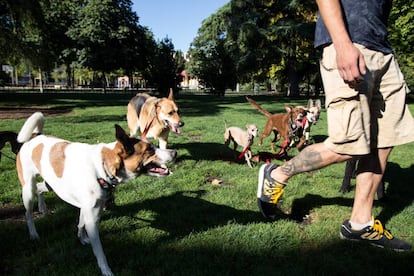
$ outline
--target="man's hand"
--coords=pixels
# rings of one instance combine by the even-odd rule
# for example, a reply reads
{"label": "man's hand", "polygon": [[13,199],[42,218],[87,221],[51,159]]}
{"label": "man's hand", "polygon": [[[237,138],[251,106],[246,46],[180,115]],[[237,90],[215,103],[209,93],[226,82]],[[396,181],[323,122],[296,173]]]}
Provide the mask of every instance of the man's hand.
{"label": "man's hand", "polygon": [[352,43],[342,43],[344,44],[335,45],[336,53],[337,68],[340,75],[344,80],[351,88],[355,88],[357,84],[363,81],[363,76],[366,72],[366,66],[363,55],[361,53]]}

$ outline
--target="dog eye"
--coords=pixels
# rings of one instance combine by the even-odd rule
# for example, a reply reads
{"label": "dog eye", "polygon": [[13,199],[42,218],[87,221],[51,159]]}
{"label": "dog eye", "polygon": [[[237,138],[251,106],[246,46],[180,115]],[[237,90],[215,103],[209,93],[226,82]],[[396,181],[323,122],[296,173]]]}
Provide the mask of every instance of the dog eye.
{"label": "dog eye", "polygon": [[177,112],[173,111],[170,111],[168,114],[172,116],[173,115]]}

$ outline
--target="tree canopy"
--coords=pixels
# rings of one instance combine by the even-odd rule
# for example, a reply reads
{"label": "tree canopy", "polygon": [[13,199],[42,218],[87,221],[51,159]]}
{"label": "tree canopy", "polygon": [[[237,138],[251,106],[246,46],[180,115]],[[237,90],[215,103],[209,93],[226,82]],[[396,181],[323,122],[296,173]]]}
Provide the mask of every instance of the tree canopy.
{"label": "tree canopy", "polygon": [[[227,74],[225,83],[228,87],[232,83],[261,82],[272,81],[287,95],[294,97],[298,96],[301,90],[300,84],[308,84],[316,95],[320,89],[320,80],[318,72],[318,62],[320,53],[313,47],[314,31],[317,13],[316,1],[280,0],[232,0],[204,21],[190,48],[191,60],[189,66],[189,71],[205,80],[207,85],[218,86],[212,80],[220,79],[220,69],[225,68]],[[414,3],[401,0],[394,0],[394,4],[390,19],[389,33],[392,44],[395,48],[407,80],[413,85],[413,27],[411,23],[414,18]]]}
{"label": "tree canopy", "polygon": [[[4,50],[0,54],[0,64],[10,64],[15,67],[22,63],[27,63],[39,71],[50,71],[54,66],[62,64],[66,67],[68,85],[74,83],[73,73],[76,68],[88,69],[96,72],[95,76],[101,76],[104,86],[107,85],[105,76],[112,72],[130,75],[137,74],[150,78],[156,75],[153,71],[155,67],[151,62],[155,62],[155,56],[160,54],[156,51],[161,49],[148,28],[140,25],[137,13],[132,10],[132,0],[126,0],[4,0],[0,0],[0,46]],[[170,55],[163,58],[174,59],[174,55]],[[169,60],[169,64],[173,66],[175,60]],[[174,82],[174,80],[165,80],[161,82]],[[174,47],[171,42],[170,48],[173,52]],[[159,77],[155,83],[161,83]]]}
{"label": "tree canopy", "polygon": [[[318,66],[319,52],[312,47],[317,10],[316,1],[290,0],[231,0],[203,21],[189,49],[190,62],[185,62],[183,53],[175,51],[171,40],[167,38],[155,42],[152,32],[146,27],[139,24],[139,15],[132,10],[132,0],[0,0],[0,63],[14,66],[15,72],[29,70],[36,71],[40,78],[57,66],[64,66],[68,85],[73,86],[75,82],[74,73],[91,75],[100,80],[104,86],[108,85],[108,76],[123,75],[138,75],[164,94],[171,87],[176,88],[180,80],[180,74],[185,68],[189,75],[198,79],[215,92],[222,94],[227,88],[234,89],[236,84],[257,83],[266,83],[269,87],[293,97],[298,96],[304,88],[316,94],[320,89]],[[389,25],[389,38],[394,48],[408,84],[414,87],[414,27],[411,23],[414,19],[414,1],[394,0]]]}

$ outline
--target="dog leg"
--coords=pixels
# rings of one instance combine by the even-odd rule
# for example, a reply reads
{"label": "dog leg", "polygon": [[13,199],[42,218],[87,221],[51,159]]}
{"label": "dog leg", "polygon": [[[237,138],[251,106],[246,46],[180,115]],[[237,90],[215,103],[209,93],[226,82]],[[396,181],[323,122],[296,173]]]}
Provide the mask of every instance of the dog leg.
{"label": "dog leg", "polygon": [[33,203],[35,191],[34,179],[33,179],[26,182],[22,189],[22,197],[24,205],[26,210],[25,215],[30,237],[30,239],[34,240],[35,239],[39,239],[39,236],[36,230],[33,219],[33,207],[34,201]]}
{"label": "dog leg", "polygon": [[37,183],[37,187],[38,203],[38,209],[40,213],[45,214],[47,213],[47,207],[44,198],[42,194],[50,191],[45,182],[44,180],[43,182],[41,182]]}
{"label": "dog leg", "polygon": [[245,156],[245,160],[246,160],[249,167],[252,168],[253,168],[251,163],[250,160],[252,156],[250,151],[248,150],[247,150],[244,156]]}
{"label": "dog leg", "polygon": [[78,234],[77,234],[79,239],[81,243],[81,244],[85,245],[90,243],[90,241],[86,232],[84,219],[83,214],[83,212],[81,208],[80,210],[79,220],[78,227]]}
{"label": "dog leg", "polygon": [[163,150],[167,149],[167,140],[163,138],[159,137],[159,148],[161,149],[165,149]]}
{"label": "dog leg", "polygon": [[262,132],[259,138],[258,145],[261,146],[262,144],[263,139],[266,137],[268,137],[271,133],[271,127],[267,126],[267,123],[263,132]]}
{"label": "dog leg", "polygon": [[279,132],[276,130],[272,130],[273,134],[274,132],[274,137],[271,143],[271,150],[274,154],[275,152],[274,145],[279,141],[280,137]]}
{"label": "dog leg", "polygon": [[85,209],[81,210],[81,214],[82,218],[79,219],[84,223],[84,227],[89,238],[90,243],[92,247],[94,254],[97,260],[98,265],[101,269],[102,275],[107,276],[112,276],[113,274],[107,262],[107,260],[103,250],[99,235],[98,224],[100,210],[100,206],[92,209]]}

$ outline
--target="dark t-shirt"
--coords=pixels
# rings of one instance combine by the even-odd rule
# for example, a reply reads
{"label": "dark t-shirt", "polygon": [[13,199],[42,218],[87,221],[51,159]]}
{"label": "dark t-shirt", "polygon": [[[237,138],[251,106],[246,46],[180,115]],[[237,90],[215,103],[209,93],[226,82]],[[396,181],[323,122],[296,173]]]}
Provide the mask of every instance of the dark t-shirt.
{"label": "dark t-shirt", "polygon": [[[352,41],[365,46],[370,49],[382,52],[386,54],[392,53],[391,46],[387,39],[387,23],[392,4],[392,0],[341,0],[343,14],[347,29]],[[315,47],[320,48],[333,43],[320,15],[319,13],[316,25],[315,38]]]}

